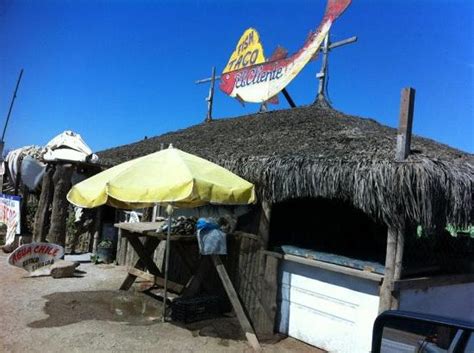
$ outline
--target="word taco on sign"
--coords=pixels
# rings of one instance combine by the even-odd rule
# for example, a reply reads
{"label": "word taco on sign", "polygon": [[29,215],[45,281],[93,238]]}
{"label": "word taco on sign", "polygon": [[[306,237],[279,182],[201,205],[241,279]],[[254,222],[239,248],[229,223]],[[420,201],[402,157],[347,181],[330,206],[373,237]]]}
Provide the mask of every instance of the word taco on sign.
{"label": "word taco on sign", "polygon": [[23,269],[29,272],[33,272],[44,267],[52,265],[55,261],[60,259],[64,255],[64,251],[63,247],[55,244],[45,243],[29,243],[21,246],[8,256],[8,262],[9,264]]}
{"label": "word taco on sign", "polygon": [[263,48],[260,39],[258,32],[252,28],[248,28],[243,34],[239,40],[236,47],[222,73],[224,73],[236,70],[253,65],[263,63],[265,60]]}

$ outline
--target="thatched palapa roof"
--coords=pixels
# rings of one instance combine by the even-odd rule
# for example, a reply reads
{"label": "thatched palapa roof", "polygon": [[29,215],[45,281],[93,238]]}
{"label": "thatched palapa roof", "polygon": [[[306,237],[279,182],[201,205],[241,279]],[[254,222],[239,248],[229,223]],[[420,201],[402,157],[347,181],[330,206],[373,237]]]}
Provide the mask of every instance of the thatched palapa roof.
{"label": "thatched palapa roof", "polygon": [[169,144],[217,163],[256,184],[259,196],[273,202],[296,198],[311,197],[337,198],[347,201],[368,214],[388,224],[399,225],[403,218],[427,226],[451,224],[458,226],[464,226],[472,223],[473,207],[474,155],[457,150],[428,139],[412,136],[412,152],[406,162],[395,162],[396,130],[380,124],[373,120],[350,116],[331,109],[314,106],[307,106],[288,110],[273,111],[235,118],[215,120],[131,144],[106,150],[98,153],[103,164],[114,165],[159,150],[161,144]]}

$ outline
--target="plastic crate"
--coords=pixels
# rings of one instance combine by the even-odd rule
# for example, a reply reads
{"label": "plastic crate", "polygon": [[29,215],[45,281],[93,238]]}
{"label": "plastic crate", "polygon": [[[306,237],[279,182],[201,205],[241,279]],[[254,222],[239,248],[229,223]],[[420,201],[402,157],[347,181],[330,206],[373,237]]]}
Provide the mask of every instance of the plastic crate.
{"label": "plastic crate", "polygon": [[216,296],[199,296],[201,297],[187,298],[179,298],[173,301],[171,306],[172,310],[171,316],[173,320],[188,323],[209,319],[221,315],[222,300]]}

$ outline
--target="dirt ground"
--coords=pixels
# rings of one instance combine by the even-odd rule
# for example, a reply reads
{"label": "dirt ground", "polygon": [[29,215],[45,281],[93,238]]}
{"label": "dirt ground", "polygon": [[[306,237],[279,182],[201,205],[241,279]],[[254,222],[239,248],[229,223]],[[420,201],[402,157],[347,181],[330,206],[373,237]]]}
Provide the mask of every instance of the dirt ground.
{"label": "dirt ground", "polygon": [[[7,265],[7,255],[0,252],[0,297],[2,302],[0,306],[0,352],[171,352],[252,352],[245,339],[235,318],[225,318],[203,321],[185,326],[175,323],[162,323],[160,319],[161,311],[161,302],[134,289],[123,291],[117,290],[126,274],[124,267],[112,265],[83,263],[78,269],[84,272],[79,277],[56,279],[47,276],[30,278],[26,271]],[[268,342],[263,345],[265,352],[299,352],[316,353],[321,351],[296,340],[288,338],[277,342]]]}

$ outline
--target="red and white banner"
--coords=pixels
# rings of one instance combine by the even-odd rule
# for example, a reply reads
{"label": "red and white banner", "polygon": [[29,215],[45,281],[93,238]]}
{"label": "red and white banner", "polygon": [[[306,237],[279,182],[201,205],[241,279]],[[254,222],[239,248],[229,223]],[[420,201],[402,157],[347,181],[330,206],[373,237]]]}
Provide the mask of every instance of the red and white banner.
{"label": "red and white banner", "polygon": [[21,197],[13,195],[0,194],[0,222],[5,224],[7,226],[7,230],[5,242],[6,245],[12,244],[15,240],[15,235],[21,233],[21,227],[20,229],[21,220],[20,205],[21,201]]}
{"label": "red and white banner", "polygon": [[325,14],[321,23],[315,33],[311,35],[300,50],[288,58],[284,57],[273,57],[268,61],[258,64],[242,67],[229,72],[229,67],[232,57],[221,76],[220,88],[223,92],[232,97],[247,102],[261,103],[268,101],[274,97],[294,79],[303,68],[317,53],[332,24],[343,12],[350,4],[352,0],[328,0]]}

